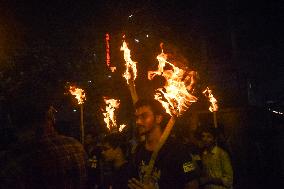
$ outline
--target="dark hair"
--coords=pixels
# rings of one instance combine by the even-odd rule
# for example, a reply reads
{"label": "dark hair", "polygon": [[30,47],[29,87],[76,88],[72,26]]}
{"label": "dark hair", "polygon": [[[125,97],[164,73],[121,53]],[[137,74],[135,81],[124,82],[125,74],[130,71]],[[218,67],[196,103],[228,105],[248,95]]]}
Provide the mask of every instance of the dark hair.
{"label": "dark hair", "polygon": [[164,115],[166,114],[165,110],[159,101],[152,99],[139,99],[135,104],[135,109],[137,109],[143,106],[149,106],[155,115]]}
{"label": "dark hair", "polygon": [[143,106],[149,106],[155,115],[159,115],[163,116],[163,119],[161,123],[161,127],[163,130],[166,126],[170,117],[166,112],[161,103],[158,101],[154,99],[140,99],[136,102],[135,107],[135,109],[137,109]]}
{"label": "dark hair", "polygon": [[125,136],[120,133],[112,133],[108,135],[103,138],[102,143],[104,144],[108,144],[113,148],[117,148],[117,147],[121,149],[123,154],[124,154],[125,157],[127,157],[128,151],[128,144]]}

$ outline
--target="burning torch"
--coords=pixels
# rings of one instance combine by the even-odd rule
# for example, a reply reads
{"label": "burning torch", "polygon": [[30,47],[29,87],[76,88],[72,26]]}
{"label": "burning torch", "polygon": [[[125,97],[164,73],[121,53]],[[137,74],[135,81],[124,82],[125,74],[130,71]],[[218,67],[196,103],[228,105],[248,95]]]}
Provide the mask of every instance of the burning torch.
{"label": "burning torch", "polygon": [[209,110],[211,112],[213,112],[214,127],[216,128],[218,127],[217,120],[216,112],[218,111],[218,107],[216,98],[213,96],[212,91],[213,90],[211,90],[207,87],[203,92],[203,93],[208,99],[211,104],[210,103]]}
{"label": "burning torch", "polygon": [[105,110],[101,110],[105,112],[103,113],[104,117],[104,120],[106,124],[108,129],[112,132],[118,132],[116,131],[122,132],[126,125],[122,124],[124,125],[117,126],[115,110],[117,110],[119,108],[120,102],[119,100],[113,99],[109,99],[105,97],[104,96],[104,100],[106,105]]}
{"label": "burning torch", "polygon": [[123,76],[126,80],[130,91],[133,102],[134,105],[138,100],[138,96],[136,91],[135,84],[134,82],[137,76],[137,72],[136,63],[138,62],[134,62],[131,58],[130,50],[128,47],[126,42],[124,40],[120,50],[124,52],[124,59],[126,63],[125,62],[126,69],[125,74],[124,72]]}
{"label": "burning torch", "polygon": [[83,89],[77,88],[75,87],[77,86],[70,86],[69,91],[72,95],[74,95],[77,100],[79,105],[80,105],[81,112],[80,121],[81,138],[81,141],[83,145],[84,143],[84,125],[83,108],[83,104],[86,99],[85,93]]}
{"label": "burning torch", "polygon": [[[186,73],[187,72],[177,67],[173,64],[167,61],[167,54],[164,53],[162,48],[162,53],[157,56],[158,61],[159,63],[157,71],[151,71],[148,75],[148,79],[153,79],[155,75],[161,75],[166,79],[166,83],[164,87],[156,90],[156,94],[154,95],[155,99],[159,101],[165,109],[167,113],[171,115],[171,117],[160,139],[157,147],[152,154],[146,173],[147,176],[151,175],[155,161],[157,157],[159,151],[164,144],[168,137],[175,123],[177,117],[181,116],[189,107],[193,103],[197,101],[196,97],[192,95],[188,89],[188,86],[183,78],[185,78]],[[172,68],[168,70],[164,70],[164,66],[168,64]],[[188,81],[194,82],[194,78]],[[188,85],[193,85],[193,82]]]}

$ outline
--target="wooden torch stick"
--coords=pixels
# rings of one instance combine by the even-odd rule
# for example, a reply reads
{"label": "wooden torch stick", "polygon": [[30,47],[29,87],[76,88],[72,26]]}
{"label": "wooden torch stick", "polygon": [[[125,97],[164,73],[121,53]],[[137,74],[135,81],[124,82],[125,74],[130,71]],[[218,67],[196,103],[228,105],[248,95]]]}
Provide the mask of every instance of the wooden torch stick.
{"label": "wooden torch stick", "polygon": [[129,81],[129,85],[128,85],[131,95],[133,103],[134,105],[138,100],[138,96],[136,90],[134,81],[132,79]]}
{"label": "wooden torch stick", "polygon": [[176,119],[176,117],[174,116],[172,116],[167,124],[161,137],[159,141],[158,145],[151,155],[151,159],[150,159],[146,173],[146,178],[150,178],[157,156],[159,152],[159,151],[162,147],[166,141],[175,123]]}
{"label": "wooden torch stick", "polygon": [[84,144],[84,124],[83,109],[83,104],[81,104],[80,108],[81,106],[80,110],[81,108],[81,117],[80,115],[81,119],[81,123],[80,125],[81,133],[81,143]]}
{"label": "wooden torch stick", "polygon": [[213,114],[214,127],[217,128],[218,127],[217,118],[217,114],[216,113],[218,112],[214,111]]}

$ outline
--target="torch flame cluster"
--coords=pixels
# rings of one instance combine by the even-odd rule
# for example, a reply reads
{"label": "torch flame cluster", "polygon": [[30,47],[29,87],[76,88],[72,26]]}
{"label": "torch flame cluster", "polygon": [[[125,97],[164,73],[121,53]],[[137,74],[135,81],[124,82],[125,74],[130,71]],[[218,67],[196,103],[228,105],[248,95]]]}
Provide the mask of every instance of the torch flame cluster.
{"label": "torch flame cluster", "polygon": [[[123,73],[123,77],[127,80],[127,84],[129,84],[129,80],[132,79],[134,81],[136,79],[137,75],[137,71],[136,64],[137,62],[132,61],[131,57],[130,50],[128,47],[126,42],[124,40],[120,50],[123,51],[124,51],[124,59],[126,63],[125,66],[126,64],[126,70],[124,74]],[[131,70],[133,73],[133,79],[132,77]]]}
{"label": "torch flame cluster", "polygon": [[209,109],[211,112],[215,112],[218,111],[218,107],[216,98],[213,96],[212,91],[213,90],[211,90],[207,87],[203,92],[203,93],[209,100],[209,101],[211,104],[209,108]]}
{"label": "torch flame cluster", "polygon": [[[148,73],[148,77],[151,81],[156,75],[161,75],[166,79],[166,83],[164,87],[157,89],[157,93],[154,95],[155,99],[159,101],[163,106],[168,114],[177,116],[181,115],[185,111],[186,111],[192,103],[197,101],[197,98],[190,93],[190,90],[188,90],[188,86],[192,86],[194,81],[192,78],[190,84],[186,86],[186,80],[183,79],[186,73],[187,72],[179,68],[173,64],[167,61],[167,56],[163,51],[156,57],[159,63],[157,71],[151,72]],[[164,71],[166,64],[170,65],[171,69]]]}
{"label": "torch flame cluster", "polygon": [[74,95],[77,100],[78,100],[78,104],[83,104],[84,102],[85,99],[86,101],[86,98],[84,90],[79,88],[76,88],[76,86],[70,86],[69,91],[72,95]]}
{"label": "torch flame cluster", "polygon": [[103,113],[104,117],[104,120],[106,124],[108,129],[111,131],[115,129],[119,129],[119,132],[121,132],[124,128],[127,125],[120,125],[118,128],[117,124],[116,119],[115,110],[119,108],[120,102],[119,100],[113,99],[109,99],[105,97],[104,96],[104,100],[106,104],[105,113]]}

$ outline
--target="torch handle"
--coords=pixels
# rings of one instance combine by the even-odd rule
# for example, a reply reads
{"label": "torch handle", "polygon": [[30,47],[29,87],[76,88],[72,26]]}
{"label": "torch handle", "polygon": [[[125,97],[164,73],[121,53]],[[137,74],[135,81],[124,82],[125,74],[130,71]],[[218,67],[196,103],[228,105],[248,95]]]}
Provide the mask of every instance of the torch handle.
{"label": "torch handle", "polygon": [[80,127],[81,133],[81,143],[84,144],[84,119],[83,115],[84,117],[83,112],[83,104],[81,104],[81,117],[80,115],[81,121]]}
{"label": "torch handle", "polygon": [[172,116],[167,124],[165,129],[159,141],[158,145],[154,151],[153,152],[151,156],[151,158],[149,162],[148,167],[146,174],[146,176],[149,176],[150,178],[151,173],[152,173],[155,162],[160,149],[161,149],[164,144],[166,141],[175,123],[176,119],[176,117],[174,116]]}
{"label": "torch handle", "polygon": [[217,128],[218,126],[217,119],[217,115],[215,110],[213,113],[213,115],[214,127]]}
{"label": "torch handle", "polygon": [[133,103],[134,105],[138,100],[138,96],[136,90],[135,85],[133,80],[130,80],[129,83],[129,88],[131,95]]}

